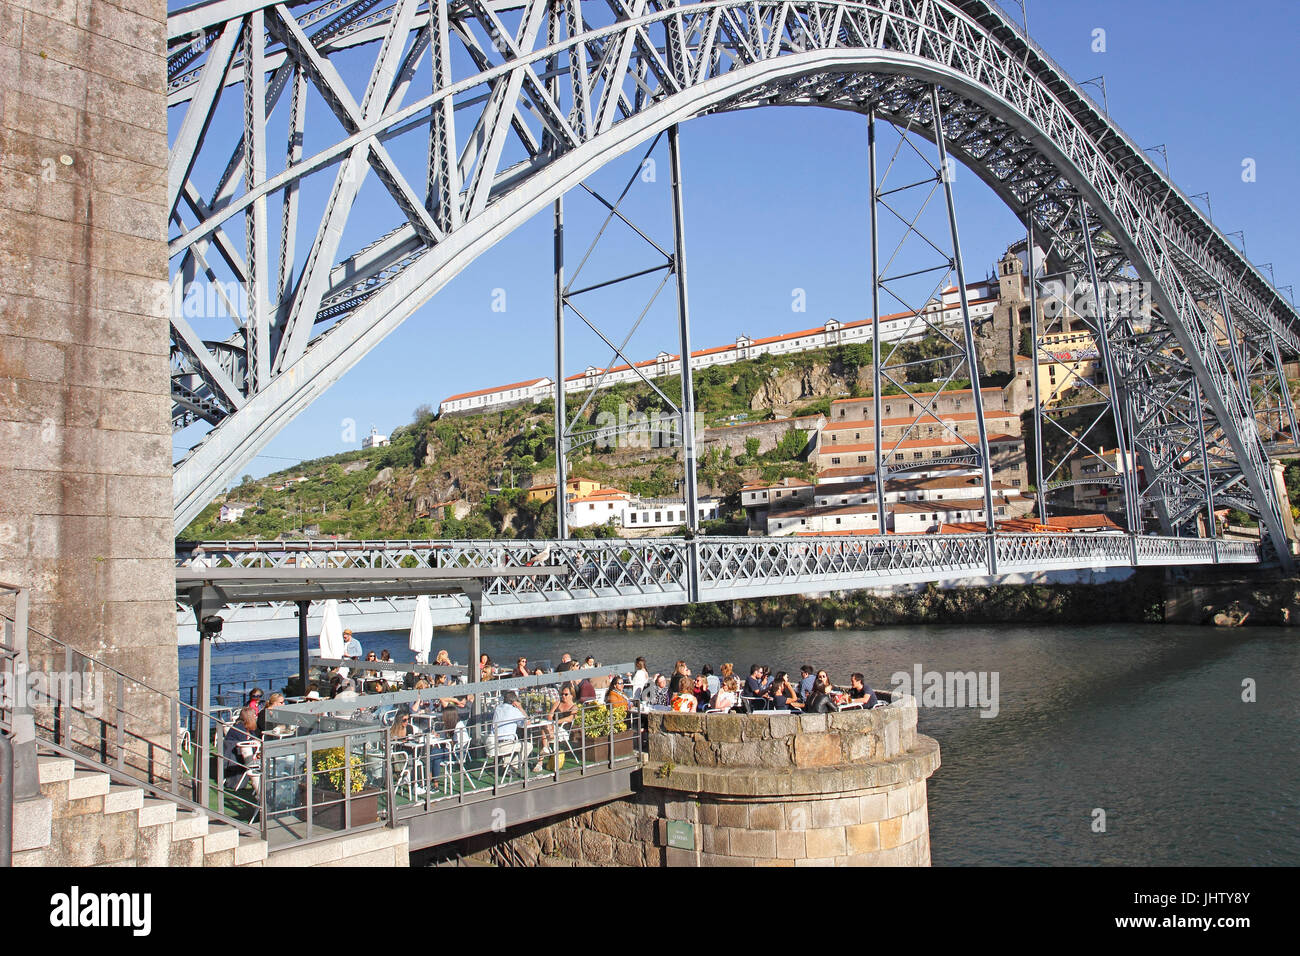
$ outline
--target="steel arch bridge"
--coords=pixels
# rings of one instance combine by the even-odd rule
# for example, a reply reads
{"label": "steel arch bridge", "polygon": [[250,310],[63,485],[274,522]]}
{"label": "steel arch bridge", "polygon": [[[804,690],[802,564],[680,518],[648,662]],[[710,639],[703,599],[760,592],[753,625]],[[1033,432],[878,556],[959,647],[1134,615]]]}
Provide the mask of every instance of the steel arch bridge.
{"label": "steel arch bridge", "polygon": [[[1300,316],[1205,216],[1057,66],[994,7],[980,0],[812,0],[805,2],[626,0],[212,0],[172,13],[167,24],[172,141],[168,170],[174,303],[197,279],[233,274],[246,301],[233,331],[195,328],[176,307],[172,327],[174,428],[206,423],[206,433],[175,467],[175,520],[179,530],[292,419],[477,256],[609,161],[694,116],[766,105],[812,105],[854,111],[928,134],[988,184],[1067,267],[1100,281],[1141,279],[1153,289],[1154,314],[1142,321],[1100,314],[1094,329],[1106,361],[1117,431],[1143,465],[1146,487],[1135,488],[1128,531],[1179,534],[1217,501],[1254,513],[1279,553],[1289,550],[1250,386],[1250,364],[1300,354]],[[363,179],[372,171],[401,214],[391,229],[342,247]],[[330,184],[320,222],[300,223],[299,192],[310,176]],[[412,132],[425,138],[419,163],[399,164],[390,145]],[[366,63],[364,92],[353,93],[338,65]],[[323,129],[305,123],[309,93],[328,106]],[[285,134],[273,147],[269,129],[276,112]],[[278,248],[271,248],[274,204],[279,206]]]}

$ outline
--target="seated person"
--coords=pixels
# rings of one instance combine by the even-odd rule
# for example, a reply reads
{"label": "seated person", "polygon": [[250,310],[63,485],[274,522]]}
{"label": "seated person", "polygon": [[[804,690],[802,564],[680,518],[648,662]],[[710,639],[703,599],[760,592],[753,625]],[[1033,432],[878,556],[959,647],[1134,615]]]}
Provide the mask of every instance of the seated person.
{"label": "seated person", "polygon": [[624,678],[618,674],[611,676],[610,683],[605,702],[611,709],[618,708],[626,710],[630,708],[630,703],[624,692]]}
{"label": "seated person", "polygon": [[681,692],[671,695],[671,706],[673,711],[684,713],[695,713],[698,709],[698,699],[691,686],[687,685],[682,688]]}
{"label": "seated person", "polygon": [[[559,700],[548,710],[547,719],[553,722],[553,726],[542,725],[541,729],[543,746],[540,756],[544,756],[552,751],[555,745],[556,734],[555,727],[568,728],[580,712],[580,706],[575,702],[573,689],[567,686],[561,689]],[[541,773],[543,768],[540,758],[534,772]]]}
{"label": "seated person", "polygon": [[598,697],[596,690],[590,678],[584,678],[578,684],[576,690],[576,698],[579,703],[583,704],[596,701]]}
{"label": "seated person", "polygon": [[800,700],[805,701],[811,691],[816,679],[814,667],[806,664],[801,666],[801,677],[798,687]]}
{"label": "seated person", "polygon": [[494,732],[498,747],[519,740],[520,732],[527,722],[527,716],[519,705],[518,695],[509,690],[503,696],[501,701],[494,710],[493,715]]}
{"label": "seated person", "polygon": [[410,720],[410,713],[403,711],[397,714],[390,729],[390,739],[396,741],[403,740],[413,735]]}
{"label": "seated person", "polygon": [[714,694],[710,692],[707,676],[702,674],[694,678],[694,682],[692,691],[695,695],[697,699],[697,711],[706,710]]}
{"label": "seated person", "polygon": [[712,702],[712,709],[724,712],[729,712],[735,708],[739,702],[738,688],[739,684],[738,678],[732,674],[723,679],[719,690]]}
{"label": "seated person", "polygon": [[260,772],[251,768],[259,766],[255,759],[256,747],[239,745],[256,744],[259,740],[257,728],[257,712],[251,707],[247,706],[241,709],[234,725],[226,732],[222,747],[224,770],[223,774],[226,787],[233,790],[247,771],[251,770],[245,782],[251,785],[255,793],[260,793]]}
{"label": "seated person", "polygon": [[834,712],[836,708],[825,683],[818,678],[814,683],[811,691],[804,702],[804,713],[829,713]]}
{"label": "seated person", "polygon": [[273,729],[284,726],[275,723],[271,715],[273,710],[279,705],[284,703],[284,694],[277,692],[273,692],[268,699],[266,706],[257,713],[257,729],[259,736],[264,735],[269,724]]}
{"label": "seated person", "polygon": [[878,700],[872,688],[866,685],[863,674],[854,672],[851,676],[851,686],[848,692],[848,696],[851,702],[863,701],[863,708],[868,709],[877,706]]}
{"label": "seated person", "polygon": [[835,686],[830,680],[827,671],[820,669],[817,673],[817,679],[824,683],[827,693],[834,704],[839,705],[848,702],[847,693],[842,689]]}
{"label": "seated person", "polygon": [[745,682],[745,688],[749,696],[756,697],[763,697],[766,693],[768,689],[768,683],[764,680],[763,668],[760,664],[751,665],[750,676]]}
{"label": "seated person", "polygon": [[643,694],[643,700],[650,706],[667,706],[669,702],[668,681],[666,675],[656,674],[652,684],[647,687]]}
{"label": "seated person", "polygon": [[771,687],[771,697],[773,709],[780,710],[788,709],[797,711],[801,711],[804,706],[798,699],[797,691],[790,682],[786,672],[782,671],[777,673]]}
{"label": "seated person", "polygon": [[[407,711],[414,718],[428,718],[435,712],[430,700],[421,695],[407,705]],[[416,681],[413,689],[421,692],[430,688],[427,681],[421,679]]]}

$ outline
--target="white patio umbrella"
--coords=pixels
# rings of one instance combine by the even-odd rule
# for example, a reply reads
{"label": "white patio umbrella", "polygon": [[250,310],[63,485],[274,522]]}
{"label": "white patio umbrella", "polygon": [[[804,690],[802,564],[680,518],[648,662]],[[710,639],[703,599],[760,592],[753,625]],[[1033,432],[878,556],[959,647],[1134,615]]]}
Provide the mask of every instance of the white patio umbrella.
{"label": "white patio umbrella", "polygon": [[427,664],[432,641],[433,623],[427,595],[419,595],[417,601],[409,636],[409,648],[415,653],[416,661],[422,664]]}
{"label": "white patio umbrella", "polygon": [[[338,610],[338,603],[336,599],[325,600],[319,645],[320,657],[328,659],[338,659],[343,657],[345,647],[342,634],[343,629]],[[339,668],[340,674],[347,676],[347,669]]]}

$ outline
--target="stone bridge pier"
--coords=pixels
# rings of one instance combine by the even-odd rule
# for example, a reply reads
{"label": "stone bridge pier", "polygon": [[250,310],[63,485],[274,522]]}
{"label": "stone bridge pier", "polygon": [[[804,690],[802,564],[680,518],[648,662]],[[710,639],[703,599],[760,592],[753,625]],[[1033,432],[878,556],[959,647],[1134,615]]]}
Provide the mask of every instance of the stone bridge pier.
{"label": "stone bridge pier", "polygon": [[463,850],[473,858],[510,865],[747,866],[928,866],[930,858],[926,780],[940,765],[938,742],[917,732],[916,699],[905,696],[880,709],[819,715],[649,714],[647,759],[637,794],[578,813],[470,840]]}

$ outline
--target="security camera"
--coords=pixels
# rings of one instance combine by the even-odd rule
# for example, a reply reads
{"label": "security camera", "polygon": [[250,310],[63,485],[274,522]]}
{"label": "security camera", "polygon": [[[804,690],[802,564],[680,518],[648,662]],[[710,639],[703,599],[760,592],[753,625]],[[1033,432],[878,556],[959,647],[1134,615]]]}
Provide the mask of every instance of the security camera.
{"label": "security camera", "polygon": [[214,615],[204,617],[200,625],[201,635],[208,637],[215,637],[221,634],[223,626],[223,620],[220,616]]}

